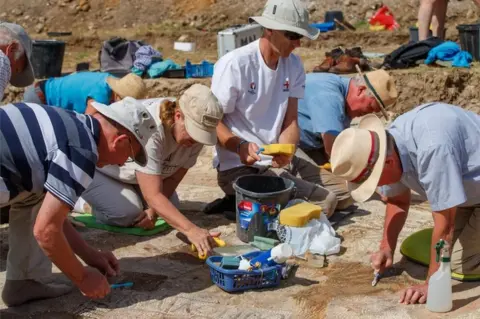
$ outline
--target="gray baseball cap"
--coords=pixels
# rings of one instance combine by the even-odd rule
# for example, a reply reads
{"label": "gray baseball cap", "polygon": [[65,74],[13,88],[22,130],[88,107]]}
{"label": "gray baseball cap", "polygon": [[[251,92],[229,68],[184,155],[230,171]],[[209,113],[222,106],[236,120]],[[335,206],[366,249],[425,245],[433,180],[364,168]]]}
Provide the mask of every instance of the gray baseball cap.
{"label": "gray baseball cap", "polygon": [[312,40],[314,40],[318,38],[320,31],[316,28],[309,26],[309,16],[305,1],[297,0],[268,0],[265,6],[262,16],[251,17],[249,20],[253,20],[265,28],[275,30],[290,31],[304,36]]}
{"label": "gray baseball cap", "polygon": [[20,87],[25,87],[32,84],[35,79],[33,69],[31,63],[32,45],[32,41],[26,32],[23,27],[17,24],[5,22],[0,22],[0,28],[3,27],[7,29],[11,33],[12,37],[20,43],[24,49],[27,59],[25,69],[21,73],[17,74],[12,73],[11,77],[10,82],[13,86]]}

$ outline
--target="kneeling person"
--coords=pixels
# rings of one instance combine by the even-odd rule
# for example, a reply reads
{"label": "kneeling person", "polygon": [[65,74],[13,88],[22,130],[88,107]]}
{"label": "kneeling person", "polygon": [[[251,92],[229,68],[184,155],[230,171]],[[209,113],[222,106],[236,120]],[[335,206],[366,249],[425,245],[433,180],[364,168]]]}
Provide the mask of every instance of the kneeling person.
{"label": "kneeling person", "polygon": [[337,209],[344,209],[351,205],[353,201],[343,179],[337,177],[328,170],[322,168],[318,175],[318,167],[329,162],[332,146],[337,136],[344,130],[349,127],[352,119],[371,113],[381,113],[388,119],[386,108],[394,104],[398,95],[393,78],[385,70],[378,70],[348,78],[326,73],[311,73],[306,75],[305,90],[305,96],[303,100],[299,100],[298,119],[300,130],[300,149],[297,153],[299,167],[303,167],[302,171],[310,173],[303,173],[302,178],[314,183],[321,185],[337,195],[338,202]]}
{"label": "kneeling person", "polygon": [[98,171],[91,185],[81,197],[92,207],[92,212],[98,222],[111,225],[126,227],[136,226],[148,229],[153,228],[157,217],[162,217],[173,227],[185,234],[192,243],[196,245],[200,252],[210,252],[214,246],[213,241],[208,231],[197,226],[189,220],[177,209],[178,199],[175,190],[190,168],[194,166],[198,156],[204,145],[213,145],[217,142],[216,128],[223,115],[219,103],[208,87],[198,84],[193,84],[178,100],[166,98],[151,99],[143,101],[156,122],[158,130],[146,146],[148,161],[147,165],[143,168],[131,162],[121,167],[106,167]]}
{"label": "kneeling person", "polygon": [[410,204],[412,190],[428,200],[433,211],[432,215],[434,223],[430,260],[427,282],[407,289],[403,294],[400,301],[407,304],[426,302],[427,297],[428,279],[440,267],[436,260],[435,244],[441,239],[447,240],[451,248],[451,265],[454,272],[466,275],[480,275],[480,116],[452,105],[437,102],[423,105],[397,118],[386,132],[381,121],[374,115],[368,115],[361,120],[358,128],[345,130],[336,139],[333,147],[331,160],[333,173],[349,181],[352,188],[352,197],[357,201],[362,202],[368,200],[379,185],[381,194],[387,197],[385,228],[378,252],[372,255],[372,266],[378,271],[383,272],[386,267],[392,266],[397,239],[407,217]]}

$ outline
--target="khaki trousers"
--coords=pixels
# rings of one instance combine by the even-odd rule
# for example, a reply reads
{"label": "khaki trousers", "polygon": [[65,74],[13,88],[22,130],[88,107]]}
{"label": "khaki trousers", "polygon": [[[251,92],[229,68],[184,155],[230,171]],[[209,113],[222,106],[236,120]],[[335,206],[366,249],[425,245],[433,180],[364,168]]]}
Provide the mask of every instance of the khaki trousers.
{"label": "khaki trousers", "polygon": [[8,238],[9,244],[9,249],[7,257],[7,261],[6,280],[17,280],[38,279],[46,277],[50,275],[52,270],[52,264],[50,260],[39,246],[33,234],[33,229],[36,219],[44,198],[45,194],[34,194],[26,192],[22,192],[6,205],[10,205],[9,218],[9,234]]}
{"label": "khaki trousers", "polygon": [[451,267],[454,272],[466,275],[480,275],[480,204],[474,207],[464,208],[458,208],[456,213],[455,224],[451,262]]}

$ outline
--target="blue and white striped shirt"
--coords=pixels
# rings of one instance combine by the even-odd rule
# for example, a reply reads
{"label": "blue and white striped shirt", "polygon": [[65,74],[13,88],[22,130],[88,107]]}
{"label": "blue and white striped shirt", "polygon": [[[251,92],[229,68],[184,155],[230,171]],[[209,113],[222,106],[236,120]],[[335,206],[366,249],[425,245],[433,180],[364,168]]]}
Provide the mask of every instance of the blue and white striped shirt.
{"label": "blue and white striped shirt", "polygon": [[67,204],[73,207],[78,198],[92,181],[98,156],[97,146],[100,130],[99,122],[90,116],[76,113],[58,108],[31,103],[15,103],[0,107],[0,207],[4,205],[15,198],[20,192],[40,193],[49,192]]}

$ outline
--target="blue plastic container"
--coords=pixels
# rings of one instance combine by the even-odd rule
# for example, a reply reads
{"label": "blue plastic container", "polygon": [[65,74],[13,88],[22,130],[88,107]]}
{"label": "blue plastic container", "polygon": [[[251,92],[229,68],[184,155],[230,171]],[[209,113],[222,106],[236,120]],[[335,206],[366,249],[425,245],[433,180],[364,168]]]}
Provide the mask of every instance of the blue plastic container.
{"label": "blue plastic container", "polygon": [[185,68],[185,72],[186,78],[197,78],[212,77],[213,75],[214,64],[204,60],[201,64],[192,64],[188,59],[186,62]]}
{"label": "blue plastic container", "polygon": [[[277,265],[259,270],[255,269],[251,271],[231,270],[220,268],[219,264],[223,257],[221,256],[210,256],[206,262],[210,269],[210,273],[212,282],[222,289],[227,292],[245,291],[246,290],[264,288],[275,287],[280,284],[282,269],[282,265]],[[256,252],[252,252],[244,255],[244,258],[251,259],[263,253],[261,250]]]}
{"label": "blue plastic container", "polygon": [[312,27],[314,27],[320,30],[320,32],[326,32],[330,31],[335,30],[336,26],[335,22],[326,22],[322,23],[314,23],[309,25]]}

